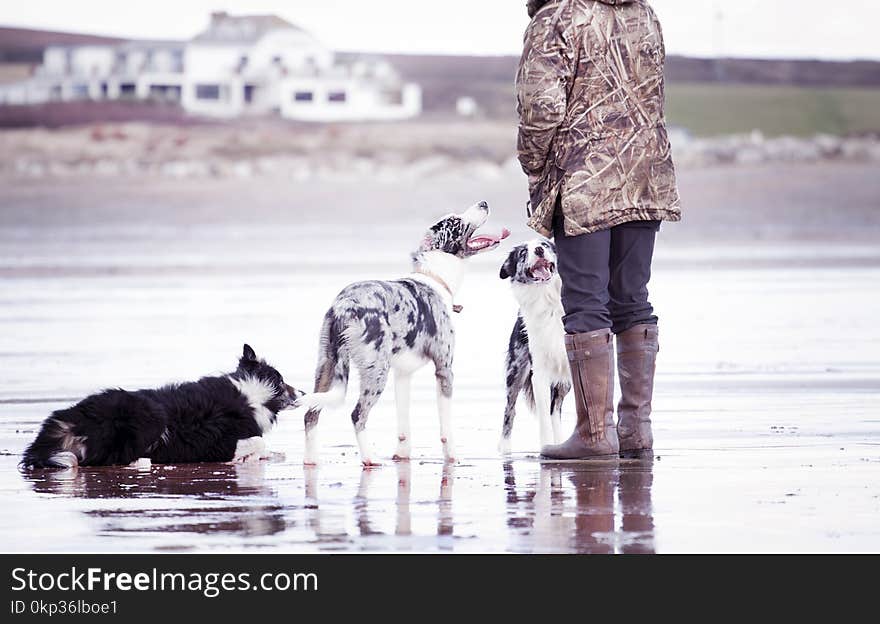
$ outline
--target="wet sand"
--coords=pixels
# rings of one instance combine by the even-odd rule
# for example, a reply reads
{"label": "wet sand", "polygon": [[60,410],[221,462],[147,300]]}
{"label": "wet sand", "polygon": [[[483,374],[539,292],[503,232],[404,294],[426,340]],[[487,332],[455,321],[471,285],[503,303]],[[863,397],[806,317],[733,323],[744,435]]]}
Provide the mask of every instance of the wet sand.
{"label": "wet sand", "polygon": [[[227,188],[131,186],[120,206],[111,201],[120,186],[86,188],[80,183],[0,188],[0,535],[0,551],[218,552],[860,552],[880,552],[880,327],[876,322],[880,260],[876,215],[863,187],[827,212],[859,206],[846,220],[812,212],[803,220],[770,217],[724,234],[728,213],[695,212],[690,222],[663,227],[651,292],[661,319],[661,349],[654,410],[657,457],[652,463],[543,463],[536,458],[537,423],[522,406],[514,430],[514,455],[506,462],[495,453],[503,409],[503,354],[516,309],[505,284],[496,277],[503,251],[475,259],[460,297],[454,423],[460,460],[454,467],[442,464],[431,371],[417,373],[413,390],[414,459],[404,464],[390,461],[396,439],[391,388],[369,418],[369,429],[385,465],[365,472],[358,462],[349,416],[344,410],[323,415],[319,429],[323,459],[317,470],[302,467],[302,414],[288,411],[268,439],[272,459],[248,465],[153,466],[148,470],[109,468],[22,474],[15,468],[20,454],[47,413],[105,386],[147,387],[233,368],[242,342],[249,342],[298,387],[310,385],[320,318],[335,293],[352,280],[403,275],[420,220],[485,196],[495,207],[494,223],[512,226],[514,242],[525,237],[514,192],[501,182],[462,181],[409,188],[366,187],[360,191],[377,202],[366,214],[353,202],[358,185],[290,189],[290,206],[308,207],[302,220],[268,189],[253,189],[253,202]],[[802,214],[810,200],[792,191],[791,177],[768,190],[769,172],[706,171],[682,185],[708,203],[726,201],[719,182],[775,199],[778,216]],[[823,187],[867,176],[853,169],[816,175],[796,169]],[[575,420],[571,398],[563,410],[567,427]],[[831,243],[816,241],[823,226]]]}

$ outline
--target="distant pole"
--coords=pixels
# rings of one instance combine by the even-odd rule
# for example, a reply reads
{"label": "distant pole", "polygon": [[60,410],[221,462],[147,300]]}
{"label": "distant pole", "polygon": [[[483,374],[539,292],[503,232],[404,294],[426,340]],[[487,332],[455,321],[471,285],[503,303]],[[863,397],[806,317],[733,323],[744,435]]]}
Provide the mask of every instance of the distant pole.
{"label": "distant pole", "polygon": [[714,66],[715,80],[723,83],[726,79],[726,75],[724,63],[724,56],[725,52],[724,47],[724,14],[720,0],[715,0],[713,8],[714,10],[713,39],[715,58],[713,65]]}

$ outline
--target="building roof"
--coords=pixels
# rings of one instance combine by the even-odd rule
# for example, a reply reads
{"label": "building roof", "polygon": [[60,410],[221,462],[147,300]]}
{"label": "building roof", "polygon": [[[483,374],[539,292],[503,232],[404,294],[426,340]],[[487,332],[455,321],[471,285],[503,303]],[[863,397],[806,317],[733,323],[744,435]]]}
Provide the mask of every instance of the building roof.
{"label": "building roof", "polygon": [[280,29],[290,29],[302,31],[302,29],[275,15],[238,15],[232,16],[225,12],[213,12],[209,28],[193,38],[193,42],[247,44],[255,42],[268,32]]}
{"label": "building roof", "polygon": [[77,34],[62,32],[6,27],[0,27],[0,63],[27,63],[38,64],[42,62],[44,49],[50,46],[112,45],[120,43],[123,39],[119,38]]}

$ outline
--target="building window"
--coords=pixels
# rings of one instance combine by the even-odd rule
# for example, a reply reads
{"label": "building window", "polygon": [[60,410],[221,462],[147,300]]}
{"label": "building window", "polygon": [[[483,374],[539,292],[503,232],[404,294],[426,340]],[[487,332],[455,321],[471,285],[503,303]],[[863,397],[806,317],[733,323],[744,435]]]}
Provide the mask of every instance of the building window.
{"label": "building window", "polygon": [[314,96],[313,92],[309,91],[298,91],[294,93],[294,101],[302,103],[312,102],[314,100]]}
{"label": "building window", "polygon": [[395,89],[393,90],[386,90],[382,92],[381,97],[384,104],[389,105],[403,105],[403,94],[402,90]]}
{"label": "building window", "polygon": [[196,84],[196,98],[200,100],[220,100],[221,87],[217,84]]}
{"label": "building window", "polygon": [[150,85],[149,90],[149,95],[152,100],[163,102],[179,102],[181,98],[181,87],[176,85]]}
{"label": "building window", "polygon": [[122,83],[119,88],[120,98],[132,99],[136,97],[136,85],[132,83]]}
{"label": "building window", "polygon": [[243,95],[245,103],[252,103],[254,100],[254,95],[256,86],[252,84],[245,84],[244,87]]}
{"label": "building window", "polygon": [[180,73],[183,71],[184,61],[184,54],[182,50],[173,50],[171,54],[171,71],[175,73]]}
{"label": "building window", "polygon": [[347,100],[347,95],[345,91],[330,91],[328,94],[328,102],[335,103],[345,103]]}

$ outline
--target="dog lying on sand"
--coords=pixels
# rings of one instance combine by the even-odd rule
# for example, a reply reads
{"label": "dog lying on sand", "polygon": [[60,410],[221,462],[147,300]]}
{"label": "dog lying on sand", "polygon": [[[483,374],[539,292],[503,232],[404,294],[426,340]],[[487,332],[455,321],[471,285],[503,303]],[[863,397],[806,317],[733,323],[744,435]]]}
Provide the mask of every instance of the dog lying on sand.
{"label": "dog lying on sand", "polygon": [[237,369],[229,374],[154,389],[131,391],[112,389],[87,397],[75,405],[55,412],[45,420],[34,442],[26,449],[21,464],[27,468],[68,468],[78,466],[127,465],[144,457],[156,463],[231,462],[259,458],[266,453],[262,436],[274,426],[278,412],[291,406],[304,394],[286,384],[278,371],[258,357],[250,345],[245,345]]}

